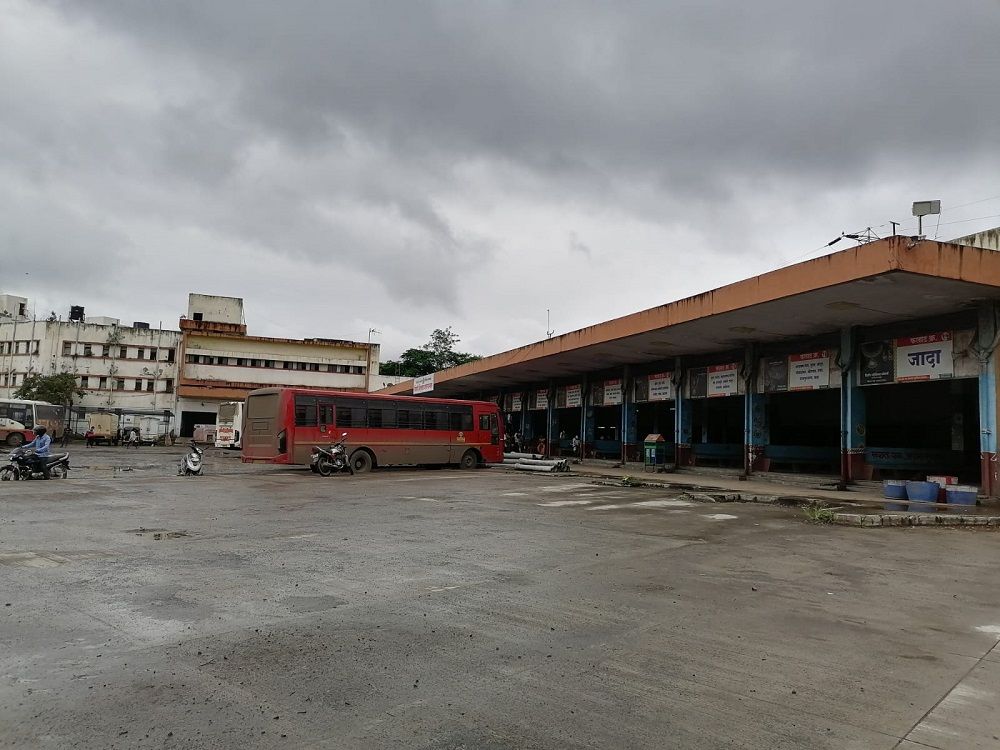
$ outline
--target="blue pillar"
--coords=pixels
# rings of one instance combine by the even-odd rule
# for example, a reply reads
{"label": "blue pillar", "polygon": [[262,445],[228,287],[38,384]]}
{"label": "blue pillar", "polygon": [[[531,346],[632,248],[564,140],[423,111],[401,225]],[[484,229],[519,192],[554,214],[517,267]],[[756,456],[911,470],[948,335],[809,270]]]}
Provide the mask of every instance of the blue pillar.
{"label": "blue pillar", "polygon": [[674,366],[674,381],[676,394],[675,407],[675,418],[674,433],[676,462],[678,466],[691,465],[693,461],[692,446],[692,424],[693,424],[690,399],[686,398],[684,393],[685,383],[684,372],[681,358],[676,358]]}
{"label": "blue pillar", "polygon": [[744,391],[744,472],[748,474],[760,465],[768,439],[766,396],[757,392],[759,360],[757,345],[751,341],[745,346],[742,374]]}
{"label": "blue pillar", "polygon": [[629,448],[635,449],[637,442],[637,410],[634,401],[634,389],[630,369],[627,365],[623,371],[622,385],[623,389],[622,422],[622,462],[629,461]]}
{"label": "blue pillar", "polygon": [[841,331],[841,342],[839,360],[841,367],[841,428],[842,442],[841,477],[843,482],[865,478],[866,421],[865,392],[858,384],[858,374],[860,370],[860,364],[855,355],[857,348],[857,333],[852,327]]}
{"label": "blue pillar", "polygon": [[978,339],[974,344],[980,360],[979,390],[980,468],[980,481],[983,492],[990,497],[1000,496],[1000,468],[998,464],[997,447],[998,405],[997,390],[998,384],[997,371],[998,363],[995,349],[992,349],[1000,333],[1000,307],[993,301],[982,304],[979,310]]}
{"label": "blue pillar", "polygon": [[767,407],[769,399],[767,394],[756,393],[756,377],[752,382],[748,382],[746,386],[745,403],[745,433],[746,467],[750,472],[761,466],[764,456],[765,449],[770,440]]}

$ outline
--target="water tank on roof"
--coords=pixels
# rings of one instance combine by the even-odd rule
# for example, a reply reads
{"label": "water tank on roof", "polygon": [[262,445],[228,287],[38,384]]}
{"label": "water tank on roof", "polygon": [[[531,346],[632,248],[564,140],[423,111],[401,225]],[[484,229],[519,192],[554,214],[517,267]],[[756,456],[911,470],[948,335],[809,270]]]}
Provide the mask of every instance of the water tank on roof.
{"label": "water tank on roof", "polygon": [[84,306],[71,306],[70,310],[69,319],[72,321],[83,322],[85,318],[84,313]]}
{"label": "water tank on roof", "polygon": [[135,329],[150,329],[150,324],[146,322],[137,322],[139,321],[133,323],[132,327]]}

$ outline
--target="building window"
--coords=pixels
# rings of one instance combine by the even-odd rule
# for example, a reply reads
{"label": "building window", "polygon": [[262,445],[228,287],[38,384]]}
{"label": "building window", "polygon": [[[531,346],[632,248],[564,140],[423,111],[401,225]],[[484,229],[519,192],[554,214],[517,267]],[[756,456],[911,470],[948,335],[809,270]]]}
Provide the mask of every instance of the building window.
{"label": "building window", "polygon": [[72,356],[73,343],[69,341],[64,341],[62,345],[62,356]]}
{"label": "building window", "polygon": [[145,390],[148,392],[153,392],[154,390],[154,382],[156,381],[151,380],[147,380]]}
{"label": "building window", "polygon": [[103,390],[107,388],[107,384],[108,378],[103,376],[99,378],[99,386],[98,384],[99,389]]}
{"label": "building window", "polygon": [[196,364],[198,359],[197,355],[187,354],[185,358],[186,363],[191,364]]}
{"label": "building window", "polygon": [[80,387],[84,389],[89,388],[89,380],[88,376],[82,376],[80,379]]}
{"label": "building window", "polygon": [[156,360],[157,358],[157,354],[158,350],[155,348],[151,348],[149,351],[149,359],[152,360]]}
{"label": "building window", "polygon": [[125,390],[125,380],[120,378],[115,380],[115,389],[120,391]]}
{"label": "building window", "polygon": [[119,347],[119,358],[123,358],[121,359],[127,358],[127,348],[128,347],[123,346]]}
{"label": "building window", "polygon": [[203,319],[203,313],[199,312],[195,312],[192,316],[192,319],[196,321],[202,321]]}
{"label": "building window", "polygon": [[91,344],[84,344],[83,351],[83,356],[88,357],[93,357],[93,348]]}
{"label": "building window", "polygon": [[172,393],[174,389],[173,383],[173,379],[168,378],[164,380],[164,392],[168,393]]}
{"label": "building window", "polygon": [[175,361],[175,349],[171,348],[166,350],[166,361],[171,363]]}
{"label": "building window", "polygon": [[141,391],[142,389],[142,382],[139,378],[134,381],[134,391]]}

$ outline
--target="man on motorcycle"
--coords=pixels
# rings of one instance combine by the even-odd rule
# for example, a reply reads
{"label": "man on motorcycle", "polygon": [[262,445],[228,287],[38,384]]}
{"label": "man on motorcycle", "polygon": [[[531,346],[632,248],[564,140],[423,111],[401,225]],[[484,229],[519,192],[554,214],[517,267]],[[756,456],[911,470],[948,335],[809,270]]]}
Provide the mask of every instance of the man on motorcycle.
{"label": "man on motorcycle", "polygon": [[35,430],[35,439],[21,447],[25,450],[33,448],[34,454],[32,457],[32,472],[41,472],[44,470],[45,460],[49,457],[50,453],[51,437],[47,434],[47,428],[44,426],[38,426]]}

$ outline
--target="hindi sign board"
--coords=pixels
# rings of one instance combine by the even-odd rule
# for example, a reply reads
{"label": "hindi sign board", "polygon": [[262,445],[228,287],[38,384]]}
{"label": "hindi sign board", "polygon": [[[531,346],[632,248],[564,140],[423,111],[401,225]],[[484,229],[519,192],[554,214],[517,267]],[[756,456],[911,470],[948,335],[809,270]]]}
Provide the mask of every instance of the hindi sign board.
{"label": "hindi sign board", "polygon": [[622,381],[618,379],[604,381],[604,392],[603,405],[607,406],[614,405],[618,405],[622,403]]}
{"label": "hindi sign board", "polygon": [[788,391],[788,357],[770,357],[761,359],[760,363],[761,381],[761,389],[763,393],[780,392]]}
{"label": "hindi sign board", "polygon": [[707,367],[707,398],[738,395],[738,364],[732,363]]}
{"label": "hindi sign board", "polygon": [[534,410],[546,410],[548,407],[548,391],[545,389],[541,389],[533,392],[532,397],[529,402],[529,409]]}
{"label": "hindi sign board", "polygon": [[672,373],[656,373],[648,376],[648,400],[653,401],[674,400],[676,397],[674,384],[672,378]]}
{"label": "hindi sign board", "polygon": [[414,378],[413,383],[413,395],[430,392],[434,390],[434,373],[421,376]]}
{"label": "hindi sign board", "polygon": [[895,339],[895,373],[897,382],[919,381],[953,377],[954,372],[953,359],[953,340],[950,331],[913,337]]}
{"label": "hindi sign board", "polygon": [[692,368],[687,371],[687,380],[688,396],[691,398],[705,398],[707,395],[707,368],[702,367],[700,368]]}
{"label": "hindi sign board", "polygon": [[860,385],[870,385],[892,383],[894,379],[894,367],[893,346],[891,340],[866,342],[860,345],[861,360],[859,377]]}
{"label": "hindi sign board", "polygon": [[582,390],[581,385],[577,384],[578,385],[571,385],[566,387],[566,408],[580,407],[582,404]]}
{"label": "hindi sign board", "polygon": [[829,364],[830,360],[828,351],[811,352],[789,356],[788,371],[788,391],[821,389],[829,387]]}

